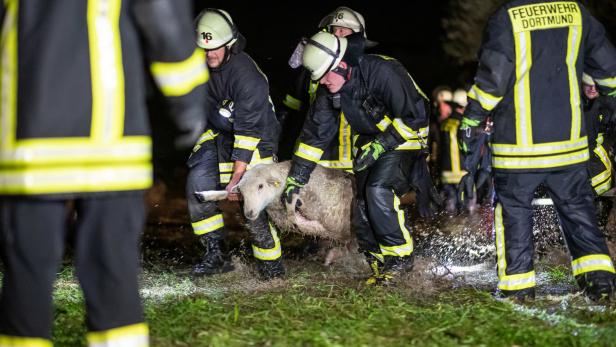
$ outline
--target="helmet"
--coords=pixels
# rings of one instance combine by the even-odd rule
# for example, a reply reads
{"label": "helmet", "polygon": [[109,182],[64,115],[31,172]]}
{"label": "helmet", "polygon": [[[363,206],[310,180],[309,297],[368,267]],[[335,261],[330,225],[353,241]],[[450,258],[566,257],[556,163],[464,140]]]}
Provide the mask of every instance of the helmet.
{"label": "helmet", "polygon": [[462,107],[466,107],[468,102],[467,99],[467,93],[465,90],[461,89],[456,89],[453,94],[453,96],[452,101],[458,105]]}
{"label": "helmet", "polygon": [[594,79],[589,75],[585,73],[583,73],[582,78],[582,83],[589,86],[594,86],[595,84]]}
{"label": "helmet", "polygon": [[331,13],[322,19],[318,26],[321,28],[326,27],[331,30],[331,26],[337,26],[347,28],[351,30],[356,33],[360,32],[364,33],[364,37],[366,37],[365,30],[365,22],[363,16],[358,12],[351,9],[347,7],[339,7]]}
{"label": "helmet", "polygon": [[326,73],[337,67],[345,53],[347,46],[347,38],[339,38],[327,32],[319,32],[307,40],[302,57],[302,65],[311,72],[311,79],[314,81],[320,80]]}
{"label": "helmet", "polygon": [[238,36],[238,31],[230,16],[226,11],[218,9],[209,8],[202,11],[197,17],[195,21],[197,34],[196,41],[197,46],[204,49],[209,50],[217,49],[223,46],[230,46],[234,44]]}

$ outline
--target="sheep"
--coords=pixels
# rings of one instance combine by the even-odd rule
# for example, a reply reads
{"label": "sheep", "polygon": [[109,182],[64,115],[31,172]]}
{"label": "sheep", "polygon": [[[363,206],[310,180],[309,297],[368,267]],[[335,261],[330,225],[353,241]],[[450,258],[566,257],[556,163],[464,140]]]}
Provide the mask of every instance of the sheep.
{"label": "sheep", "polygon": [[[354,184],[352,175],[341,170],[330,169],[317,165],[305,187],[300,190],[299,198],[303,203],[294,210],[285,206],[279,199],[284,189],[286,178],[291,165],[291,160],[278,163],[256,165],[245,173],[236,188],[243,196],[243,211],[246,218],[250,220],[255,220],[262,210],[266,209],[271,220],[279,230],[287,232],[295,232],[304,235],[316,236],[340,245],[350,246],[355,238],[351,231],[351,213],[354,196]],[[221,200],[226,198],[226,191],[213,191],[200,193],[205,200]],[[325,264],[329,265],[340,252],[335,248],[326,255]]]}

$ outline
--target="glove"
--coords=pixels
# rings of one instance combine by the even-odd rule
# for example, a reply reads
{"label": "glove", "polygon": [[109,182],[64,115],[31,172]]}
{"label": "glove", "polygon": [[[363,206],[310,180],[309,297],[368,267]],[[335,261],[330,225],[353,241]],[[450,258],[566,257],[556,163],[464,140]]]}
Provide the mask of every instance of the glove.
{"label": "glove", "polygon": [[426,218],[433,218],[438,210],[442,207],[443,199],[438,192],[432,181],[425,156],[420,156],[414,164],[411,173],[411,185],[416,193],[416,206],[421,217]]}
{"label": "glove", "polygon": [[458,200],[463,206],[467,204],[470,200],[474,198],[475,194],[475,190],[474,173],[470,172],[463,176],[458,185],[457,194],[458,192]]}
{"label": "glove", "polygon": [[174,122],[176,126],[178,133],[175,138],[174,145],[176,149],[181,150],[192,148],[204,130],[206,125],[206,117],[201,108],[191,107],[175,113]]}
{"label": "glove", "polygon": [[226,99],[222,102],[221,106],[218,111],[220,115],[226,118],[231,122],[233,122],[234,118],[234,102],[231,100]]}
{"label": "glove", "polygon": [[385,151],[385,149],[381,143],[377,140],[373,140],[373,141],[369,143],[367,147],[364,148],[359,157],[355,159],[353,167],[354,167],[354,171],[359,172],[364,170],[372,166]]}
{"label": "glove", "polygon": [[[298,182],[294,177],[290,176],[286,180],[285,187],[281,196],[281,203],[284,205],[290,205],[293,201],[295,197],[299,195],[301,189],[305,184]],[[301,207],[302,203],[298,198],[296,202],[295,208]]]}

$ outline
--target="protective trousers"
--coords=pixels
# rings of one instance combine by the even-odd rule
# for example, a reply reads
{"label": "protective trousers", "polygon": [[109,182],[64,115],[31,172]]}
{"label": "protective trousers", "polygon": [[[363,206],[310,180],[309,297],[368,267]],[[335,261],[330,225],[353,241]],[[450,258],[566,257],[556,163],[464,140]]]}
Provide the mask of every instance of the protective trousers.
{"label": "protective trousers", "polygon": [[410,231],[406,224],[405,212],[399,208],[400,201],[399,197],[409,190],[409,177],[413,162],[417,157],[417,151],[390,151],[383,154],[374,165],[364,171],[356,172],[355,176],[356,184],[356,200],[353,207],[353,225],[357,238],[360,251],[387,256],[401,257],[410,255],[413,251],[413,242]]}
{"label": "protective trousers", "polygon": [[498,275],[498,289],[509,291],[533,288],[536,284],[533,260],[532,201],[535,190],[542,183],[546,186],[555,206],[564,235],[565,242],[571,254],[573,274],[575,276],[594,271],[604,271],[615,273],[606,243],[601,232],[598,228],[593,204],[594,194],[588,178],[588,173],[585,165],[579,165],[558,171],[535,173],[506,173],[501,171],[495,172],[495,186],[498,202],[495,209],[495,229]]}
{"label": "protective trousers", "polygon": [[[74,259],[77,276],[85,297],[89,345],[148,346],[148,329],[144,321],[137,281],[139,270],[139,238],[144,226],[145,211],[142,192],[131,192],[74,200],[75,220]],[[68,220],[70,210],[65,200],[47,200],[27,198],[1,198],[0,203],[0,249],[4,266],[4,276],[0,304],[0,346],[51,346],[50,338],[53,317],[52,296],[53,285],[63,254]]]}
{"label": "protective trousers", "polygon": [[[225,237],[223,232],[214,232],[224,228],[223,216],[216,201],[200,201],[193,192],[199,191],[220,190],[228,183],[233,169],[233,164],[230,160],[230,151],[221,150],[221,140],[216,141],[211,140],[203,144],[199,150],[193,153],[188,161],[189,170],[186,187],[186,194],[193,232],[197,235],[210,235],[219,240]],[[262,260],[274,260],[280,258],[281,252],[280,243],[275,229],[268,224],[268,216],[263,210],[255,221],[249,221],[247,225],[251,236],[255,258]]]}

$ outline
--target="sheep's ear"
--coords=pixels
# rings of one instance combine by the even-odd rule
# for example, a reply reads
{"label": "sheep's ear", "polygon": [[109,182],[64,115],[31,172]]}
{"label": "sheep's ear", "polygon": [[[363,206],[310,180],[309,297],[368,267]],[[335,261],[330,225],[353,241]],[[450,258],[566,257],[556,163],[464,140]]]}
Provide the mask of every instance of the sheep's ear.
{"label": "sheep's ear", "polygon": [[280,181],[276,179],[272,178],[271,178],[267,180],[267,182],[270,186],[279,187],[280,185]]}

